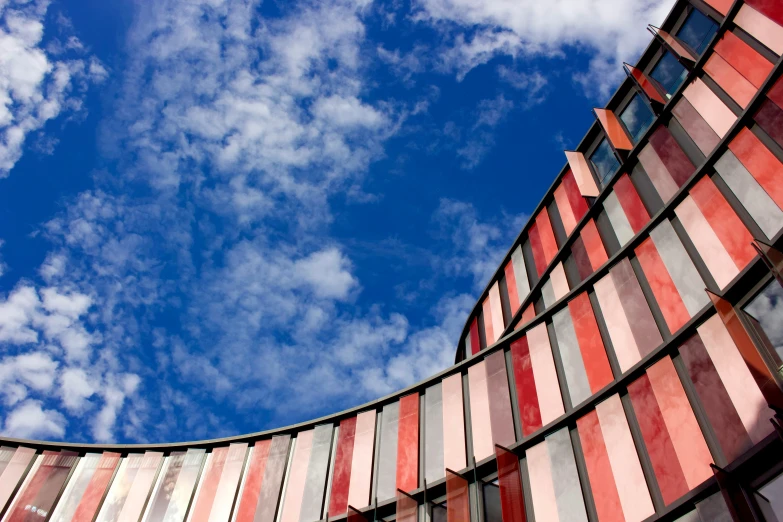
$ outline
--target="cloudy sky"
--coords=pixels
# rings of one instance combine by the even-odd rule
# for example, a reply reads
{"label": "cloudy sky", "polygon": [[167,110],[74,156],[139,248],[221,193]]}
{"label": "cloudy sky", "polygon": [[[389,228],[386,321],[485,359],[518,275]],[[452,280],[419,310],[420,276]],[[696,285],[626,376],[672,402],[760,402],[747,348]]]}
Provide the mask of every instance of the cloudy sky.
{"label": "cloudy sky", "polygon": [[645,24],[662,22],[672,0],[322,0],[318,1],[234,0],[0,0],[0,432],[13,437],[128,442],[212,438],[280,426],[357,405],[422,379],[452,364],[458,336],[474,300],[565,160],[562,150],[576,145],[592,121],[591,107],[602,106],[621,79],[620,61],[635,61],[650,39]]}

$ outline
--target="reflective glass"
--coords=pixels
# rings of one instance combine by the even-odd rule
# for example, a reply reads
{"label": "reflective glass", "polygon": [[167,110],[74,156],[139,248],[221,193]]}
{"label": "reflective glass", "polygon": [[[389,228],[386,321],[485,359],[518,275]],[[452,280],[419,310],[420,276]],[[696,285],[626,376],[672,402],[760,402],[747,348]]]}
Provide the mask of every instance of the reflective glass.
{"label": "reflective glass", "polygon": [[757,330],[767,338],[770,344],[769,348],[774,351],[773,358],[777,353],[777,361],[779,365],[783,357],[783,288],[776,280],[768,285],[744,307],[744,311],[750,316]]}
{"label": "reflective glass", "polygon": [[590,157],[590,160],[596,170],[601,182],[602,186],[605,186],[608,181],[619,167],[619,163],[612,151],[608,141],[604,138]]}
{"label": "reflective glass", "polygon": [[496,480],[491,483],[483,484],[484,506],[484,522],[503,522],[500,497],[500,490]]}
{"label": "reflective glass", "polygon": [[631,136],[633,143],[637,143],[644,133],[649,127],[654,119],[654,114],[638,94],[631,99],[631,101],[620,114],[620,119],[623,123]]}
{"label": "reflective glass", "polygon": [[686,44],[699,55],[705,50],[711,39],[718,29],[718,25],[712,20],[694,8],[677,34],[677,37]]}
{"label": "reflective glass", "polygon": [[432,510],[432,522],[447,522],[447,513],[446,504],[444,503],[439,505],[433,505]]}
{"label": "reflective glass", "polygon": [[671,98],[671,94],[681,85],[687,75],[687,71],[683,65],[679,63],[676,57],[667,51],[665,51],[662,57],[651,72],[651,77],[657,81],[666,94],[666,98]]}

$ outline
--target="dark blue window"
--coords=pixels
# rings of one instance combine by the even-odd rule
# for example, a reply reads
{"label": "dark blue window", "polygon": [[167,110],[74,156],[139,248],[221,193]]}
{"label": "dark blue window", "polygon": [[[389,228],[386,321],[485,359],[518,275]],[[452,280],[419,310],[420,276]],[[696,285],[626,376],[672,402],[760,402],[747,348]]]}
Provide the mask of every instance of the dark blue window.
{"label": "dark blue window", "polygon": [[687,69],[679,62],[675,56],[667,51],[665,51],[662,57],[651,72],[651,77],[657,81],[666,94],[667,98],[671,98],[671,94],[677,90],[687,76]]}
{"label": "dark blue window", "polygon": [[590,157],[590,159],[600,179],[602,186],[605,186],[608,181],[619,167],[619,163],[614,154],[608,141],[604,138]]}
{"label": "dark blue window", "polygon": [[652,123],[654,119],[654,114],[643,100],[640,95],[636,94],[620,115],[620,119],[623,123],[631,136],[633,143],[637,143],[642,136]]}
{"label": "dark blue window", "polygon": [[704,51],[715,33],[717,32],[718,26],[715,22],[694,8],[677,34],[677,37],[699,55]]}

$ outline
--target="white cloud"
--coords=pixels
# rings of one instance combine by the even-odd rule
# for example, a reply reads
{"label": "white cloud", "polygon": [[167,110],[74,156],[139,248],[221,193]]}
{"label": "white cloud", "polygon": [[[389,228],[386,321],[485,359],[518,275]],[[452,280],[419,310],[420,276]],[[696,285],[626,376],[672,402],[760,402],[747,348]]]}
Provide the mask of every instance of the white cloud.
{"label": "white cloud", "polygon": [[588,73],[592,81],[588,92],[605,97],[622,76],[621,62],[635,60],[651,39],[645,28],[649,23],[658,24],[664,19],[673,2],[669,0],[558,0],[547,2],[536,0],[416,0],[415,18],[441,29],[444,35],[455,34],[452,42],[441,55],[444,65],[455,70],[460,78],[477,66],[500,54],[510,55],[515,57],[552,56],[579,51],[593,54]]}
{"label": "white cloud", "polygon": [[504,214],[496,221],[481,221],[474,206],[466,202],[443,198],[433,215],[432,220],[438,227],[439,234],[450,242],[450,248],[438,260],[442,270],[455,275],[472,275],[475,289],[482,289],[496,269],[514,237],[522,227],[527,218],[525,214],[513,215]]}
{"label": "white cloud", "polygon": [[22,155],[22,149],[27,135],[42,128],[46,122],[55,118],[63,111],[79,111],[86,82],[102,80],[108,75],[98,60],[92,57],[86,66],[83,47],[71,45],[59,50],[68,56],[56,56],[51,50],[47,52],[43,47],[44,31],[43,21],[48,7],[48,0],[10,0],[0,4],[0,178],[6,177]]}
{"label": "white cloud", "polygon": [[42,401],[28,400],[19,405],[6,416],[4,421],[3,434],[7,436],[26,439],[47,439],[51,438],[62,439],[65,434],[67,419],[59,412],[52,409],[44,409]]}

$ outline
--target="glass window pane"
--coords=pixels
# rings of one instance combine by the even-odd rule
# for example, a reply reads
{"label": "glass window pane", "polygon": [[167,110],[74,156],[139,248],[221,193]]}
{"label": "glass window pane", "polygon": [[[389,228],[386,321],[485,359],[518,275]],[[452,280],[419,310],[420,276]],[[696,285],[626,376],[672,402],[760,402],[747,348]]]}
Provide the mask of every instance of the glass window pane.
{"label": "glass window pane", "polygon": [[483,484],[484,506],[484,518],[485,522],[502,522],[502,517],[499,487],[496,480],[493,483]]}
{"label": "glass window pane", "polygon": [[447,522],[447,514],[446,503],[438,505],[433,505],[432,510],[432,522]]}
{"label": "glass window pane", "polygon": [[687,71],[683,65],[679,63],[676,57],[667,51],[665,51],[662,57],[651,73],[651,77],[658,82],[666,94],[667,98],[671,98],[671,94],[677,90],[684,80],[687,75]]}
{"label": "glass window pane", "polygon": [[775,280],[768,285],[744,307],[744,311],[749,315],[757,330],[769,343],[768,349],[775,352],[770,354],[777,357],[778,365],[783,358],[783,287]]}
{"label": "glass window pane", "polygon": [[620,118],[631,136],[634,143],[637,143],[638,141],[654,120],[654,114],[638,94],[632,98],[630,102],[620,115]]}
{"label": "glass window pane", "polygon": [[712,20],[694,8],[677,34],[677,37],[686,44],[699,55],[705,50],[711,39],[718,29],[718,25]]}
{"label": "glass window pane", "polygon": [[619,163],[613,153],[607,140],[603,139],[591,156],[590,159],[600,179],[601,184],[605,185],[619,167]]}

